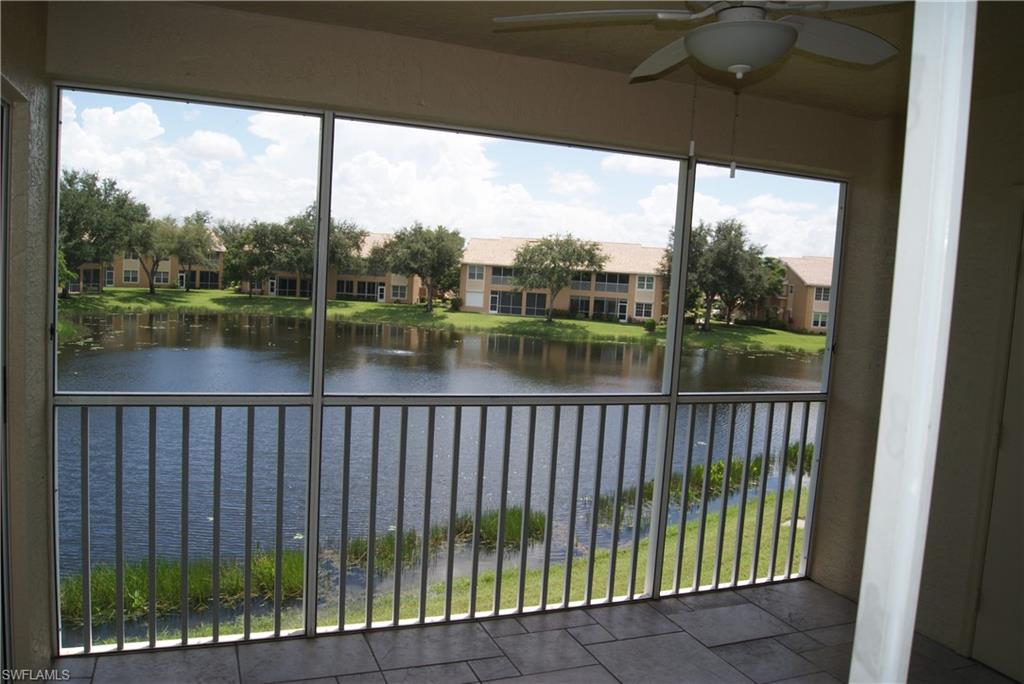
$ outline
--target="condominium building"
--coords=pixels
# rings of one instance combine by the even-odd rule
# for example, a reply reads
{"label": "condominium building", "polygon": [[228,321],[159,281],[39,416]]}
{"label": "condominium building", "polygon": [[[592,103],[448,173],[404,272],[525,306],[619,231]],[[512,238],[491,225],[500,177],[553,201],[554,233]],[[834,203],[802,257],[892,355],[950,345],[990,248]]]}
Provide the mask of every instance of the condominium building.
{"label": "condominium building", "polygon": [[[192,289],[219,289],[223,287],[224,245],[214,233],[213,247],[202,263],[192,265],[188,268],[175,256],[159,261],[152,275],[154,286],[159,288],[188,287]],[[82,264],[78,270],[78,280],[71,283],[71,291],[99,291],[106,287],[131,288],[149,288],[150,278],[142,264],[139,254],[128,252],[114,256],[109,265],[95,262]]]}
{"label": "condominium building", "polygon": [[517,249],[533,241],[527,238],[471,238],[467,240],[459,281],[464,310],[468,311],[535,316],[543,316],[549,307],[563,316],[621,321],[659,319],[663,312],[663,279],[656,274],[665,248],[644,246],[636,243],[598,243],[606,258],[605,269],[597,273],[577,273],[567,288],[557,293],[553,301],[547,289],[521,289],[516,284],[516,272],[513,266]]}
{"label": "condominium building", "polygon": [[778,315],[785,321],[788,328],[799,331],[825,333],[827,329],[831,308],[831,292],[833,261],[832,257],[784,257],[780,259],[786,270],[782,294],[776,299]]}
{"label": "condominium building", "polygon": [[[412,304],[418,302],[424,295],[421,278],[417,276],[412,277],[391,273],[363,273],[357,274],[340,272],[333,264],[328,268],[327,285],[327,299],[375,301],[381,303],[397,303]],[[273,296],[287,296],[310,297],[312,292],[312,279],[310,275],[293,272],[279,271],[261,283],[252,282],[241,284],[239,289],[244,292],[251,292]],[[387,233],[368,233],[363,243],[360,257],[367,258],[374,247],[381,245],[392,236]]]}

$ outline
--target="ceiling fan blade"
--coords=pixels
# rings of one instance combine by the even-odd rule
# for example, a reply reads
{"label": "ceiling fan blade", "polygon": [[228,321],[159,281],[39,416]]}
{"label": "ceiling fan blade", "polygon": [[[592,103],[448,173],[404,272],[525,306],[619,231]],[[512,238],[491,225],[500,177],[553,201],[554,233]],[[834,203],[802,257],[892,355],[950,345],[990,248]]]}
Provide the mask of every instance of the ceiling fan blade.
{"label": "ceiling fan blade", "polygon": [[870,65],[879,63],[897,54],[898,50],[892,45],[875,34],[850,25],[818,18],[799,16],[787,16],[777,20],[797,27],[799,33],[794,47],[815,54],[834,59],[859,64]]}
{"label": "ceiling fan blade", "polygon": [[663,47],[651,55],[630,74],[630,81],[657,75],[685,60],[689,55],[685,42],[685,35]]}
{"label": "ceiling fan blade", "polygon": [[771,11],[814,11],[818,12],[833,11],[900,4],[901,0],[833,0],[829,1],[823,0],[771,0],[764,6]]}
{"label": "ceiling fan blade", "polygon": [[607,10],[593,10],[560,12],[497,17],[493,19],[494,23],[511,26],[518,25],[561,25],[607,23],[645,23],[675,21],[688,21],[695,16],[692,12],[680,10],[627,9],[609,9]]}

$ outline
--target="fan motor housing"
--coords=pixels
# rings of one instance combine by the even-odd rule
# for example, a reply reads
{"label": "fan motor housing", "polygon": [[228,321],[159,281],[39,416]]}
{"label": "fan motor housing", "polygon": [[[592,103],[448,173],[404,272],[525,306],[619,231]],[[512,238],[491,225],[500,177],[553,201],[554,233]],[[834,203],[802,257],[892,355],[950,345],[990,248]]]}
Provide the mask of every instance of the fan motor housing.
{"label": "fan motor housing", "polygon": [[759,19],[746,20],[732,20],[715,22],[695,28],[686,35],[685,44],[688,52],[700,62],[714,69],[735,73],[739,79],[743,74],[771,64],[783,56],[796,42],[798,31],[794,26],[784,23]]}

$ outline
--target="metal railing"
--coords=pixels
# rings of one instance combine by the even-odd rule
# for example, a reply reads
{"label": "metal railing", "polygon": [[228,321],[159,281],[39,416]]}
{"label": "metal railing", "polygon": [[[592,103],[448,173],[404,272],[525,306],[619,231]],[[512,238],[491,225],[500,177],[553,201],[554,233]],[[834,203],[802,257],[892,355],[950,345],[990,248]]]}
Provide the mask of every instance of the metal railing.
{"label": "metal railing", "polygon": [[[324,396],[321,421],[312,421],[310,398],[148,395],[58,395],[57,403],[60,529],[62,649],[68,653],[200,643],[311,633],[303,617],[313,605],[317,632],[484,617],[768,582],[804,574],[826,396],[819,393],[686,395],[388,396]],[[658,584],[652,586],[648,567],[654,562],[666,569]],[[657,483],[662,458],[670,464],[663,482]],[[319,473],[317,487],[305,481],[306,473]],[[112,470],[113,492],[100,481]],[[666,429],[675,404],[676,430]],[[663,534],[651,522],[664,516]],[[655,493],[665,489],[665,511]],[[321,440],[310,438],[321,423]]]}

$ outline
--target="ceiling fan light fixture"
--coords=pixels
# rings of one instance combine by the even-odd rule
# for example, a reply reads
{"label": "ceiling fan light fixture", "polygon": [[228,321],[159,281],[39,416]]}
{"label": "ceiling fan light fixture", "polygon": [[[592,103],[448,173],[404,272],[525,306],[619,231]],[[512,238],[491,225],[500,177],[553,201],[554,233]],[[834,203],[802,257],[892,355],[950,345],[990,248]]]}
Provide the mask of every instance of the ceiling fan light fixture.
{"label": "ceiling fan light fixture", "polygon": [[796,42],[798,31],[793,25],[779,22],[760,20],[744,21],[720,21],[695,28],[688,33],[685,40],[686,49],[695,59],[714,69],[731,72],[739,79],[745,74],[773,63],[783,56]]}

